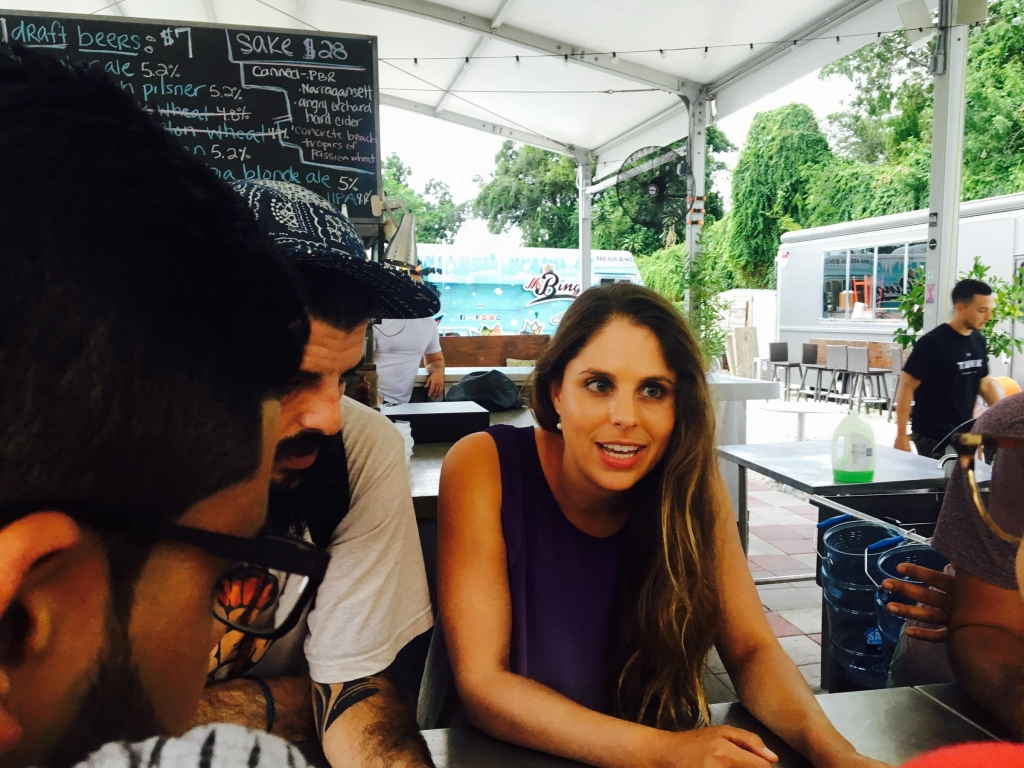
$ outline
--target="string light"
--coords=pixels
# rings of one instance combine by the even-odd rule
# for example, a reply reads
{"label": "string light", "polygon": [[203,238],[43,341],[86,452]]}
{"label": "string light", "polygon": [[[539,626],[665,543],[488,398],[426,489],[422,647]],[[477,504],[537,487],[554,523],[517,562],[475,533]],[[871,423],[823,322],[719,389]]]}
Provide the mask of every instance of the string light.
{"label": "string light", "polygon": [[564,54],[564,67],[568,67],[569,65],[569,58],[568,54]]}
{"label": "string light", "polygon": [[[801,42],[807,43],[817,41],[828,40],[829,36],[822,37],[808,37],[801,40],[773,41],[765,41],[698,46],[684,46],[673,48],[641,49],[627,51],[623,53],[656,53],[663,59],[667,58],[669,52],[680,51],[701,51],[706,58],[711,48],[721,49],[742,47],[744,44],[752,52],[759,46],[778,46],[789,45],[796,50]],[[883,35],[893,34],[903,30],[897,29],[834,36],[838,45],[844,39],[871,37],[881,39]],[[517,66],[521,66],[522,58],[550,58],[561,55],[564,65],[568,65],[570,54],[550,53],[513,55]],[[474,56],[473,57],[455,56],[440,56],[424,57],[429,60],[440,60],[507,59],[510,55]],[[596,61],[600,56],[607,57],[611,63],[619,63],[621,59],[616,51],[593,52]],[[409,61],[409,57],[383,57],[379,60],[394,62]],[[1023,21],[1021,16],[1009,20],[1011,24],[1018,25]],[[419,56],[412,59],[415,67],[419,68]],[[926,29],[921,27],[918,32],[922,32]],[[993,21],[995,17],[990,17],[988,21]]]}
{"label": "string light", "polygon": [[413,62],[415,70],[416,69],[420,69],[418,58],[414,58]]}

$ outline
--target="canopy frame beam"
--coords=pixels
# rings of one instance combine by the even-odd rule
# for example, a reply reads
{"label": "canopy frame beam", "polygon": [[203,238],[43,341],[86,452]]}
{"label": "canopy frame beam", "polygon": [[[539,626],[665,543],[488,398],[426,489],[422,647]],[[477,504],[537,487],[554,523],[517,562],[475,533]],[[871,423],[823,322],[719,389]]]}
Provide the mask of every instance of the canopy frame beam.
{"label": "canopy frame beam", "polygon": [[949,320],[952,313],[951,291],[956,279],[965,120],[967,55],[969,26],[952,26],[953,0],[941,0],[939,10],[939,30],[933,59],[934,93],[934,112],[929,197],[929,221],[923,332],[928,331]]}
{"label": "canopy frame beam", "polygon": [[434,106],[385,93],[380,93],[380,104],[406,110],[461,125],[512,140],[546,149],[574,157],[578,161],[592,161],[593,153],[589,150],[562,143],[553,139],[500,123],[483,120],[446,109],[436,114]]}
{"label": "canopy frame beam", "polygon": [[612,63],[610,56],[596,56],[592,53],[586,53],[585,48],[508,25],[493,29],[491,19],[424,0],[338,0],[342,2],[353,3],[402,13],[426,19],[524,48],[540,54],[567,56],[570,63],[594,69],[643,85],[671,93],[691,97],[695,96],[700,86],[670,73],[616,57],[619,63]]}

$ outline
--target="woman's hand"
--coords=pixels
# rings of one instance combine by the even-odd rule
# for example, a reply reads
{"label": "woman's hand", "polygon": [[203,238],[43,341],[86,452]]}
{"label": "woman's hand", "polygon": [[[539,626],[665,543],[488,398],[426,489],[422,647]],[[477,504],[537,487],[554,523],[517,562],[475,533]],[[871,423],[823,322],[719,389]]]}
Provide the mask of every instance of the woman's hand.
{"label": "woman's hand", "polygon": [[923,605],[911,605],[894,602],[888,603],[887,610],[892,614],[923,623],[937,625],[938,629],[927,629],[907,626],[904,633],[909,637],[931,642],[946,642],[953,604],[953,593],[954,577],[945,573],[909,563],[902,563],[897,568],[899,573],[924,583],[924,587],[900,580],[887,579],[882,582],[882,588],[910,599]]}
{"label": "woman's hand", "polygon": [[654,768],[769,768],[778,761],[778,757],[768,749],[757,735],[731,726],[714,726],[679,732],[656,731],[656,746],[651,754],[652,759],[649,764]]}

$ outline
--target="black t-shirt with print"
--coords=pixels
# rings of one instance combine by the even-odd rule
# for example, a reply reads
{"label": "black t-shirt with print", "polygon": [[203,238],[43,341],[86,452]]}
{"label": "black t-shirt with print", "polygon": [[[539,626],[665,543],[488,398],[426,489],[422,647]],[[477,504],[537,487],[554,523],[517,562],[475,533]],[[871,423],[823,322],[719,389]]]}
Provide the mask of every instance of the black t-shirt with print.
{"label": "black t-shirt with print", "polygon": [[986,342],[983,335],[975,330],[968,337],[961,334],[945,323],[918,339],[903,370],[921,382],[915,393],[912,415],[912,429],[915,434],[937,440],[943,438],[958,426],[972,417],[981,379],[988,375]]}

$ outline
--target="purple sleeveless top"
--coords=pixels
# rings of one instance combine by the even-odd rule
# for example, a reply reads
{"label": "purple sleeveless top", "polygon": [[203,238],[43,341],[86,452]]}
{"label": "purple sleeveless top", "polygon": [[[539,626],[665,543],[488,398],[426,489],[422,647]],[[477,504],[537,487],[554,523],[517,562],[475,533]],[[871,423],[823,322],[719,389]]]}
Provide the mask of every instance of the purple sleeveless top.
{"label": "purple sleeveless top", "polygon": [[607,662],[612,623],[612,612],[623,545],[624,531],[603,539],[583,533],[564,517],[544,477],[532,427],[522,428],[500,425],[487,430],[496,443],[500,464],[502,491],[501,516],[505,544],[512,611],[510,670],[545,685],[588,708],[602,712],[609,712]]}

